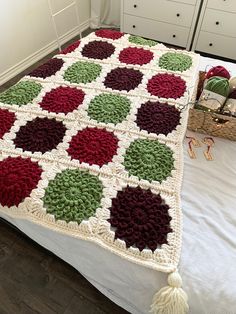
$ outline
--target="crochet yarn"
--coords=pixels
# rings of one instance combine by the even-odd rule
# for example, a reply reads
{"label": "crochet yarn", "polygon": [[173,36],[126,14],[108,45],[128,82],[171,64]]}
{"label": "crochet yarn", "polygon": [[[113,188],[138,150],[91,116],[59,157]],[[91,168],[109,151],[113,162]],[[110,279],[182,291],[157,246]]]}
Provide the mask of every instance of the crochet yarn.
{"label": "crochet yarn", "polygon": [[188,55],[181,53],[177,53],[167,52],[160,57],[159,62],[159,67],[162,68],[169,70],[182,72],[188,70],[192,65],[192,58]]}
{"label": "crochet yarn", "polygon": [[207,82],[206,86],[205,87],[206,90],[211,91],[222,96],[227,97],[229,93],[229,83],[228,79],[226,79],[222,77],[211,77]]}
{"label": "crochet yarn", "polygon": [[4,135],[4,134],[8,132],[10,130],[16,119],[16,118],[14,113],[9,111],[5,109],[0,109],[0,140]]}
{"label": "crochet yarn", "polygon": [[95,59],[99,59],[101,60],[109,58],[114,52],[115,51],[115,47],[111,44],[103,41],[92,41],[87,44],[84,47],[81,53],[84,57]]}
{"label": "crochet yarn", "polygon": [[62,59],[54,58],[44,64],[40,66],[31,72],[29,75],[30,76],[42,78],[46,78],[56,74],[61,68],[63,66],[64,62]]}
{"label": "crochet yarn", "polygon": [[41,108],[48,111],[48,112],[63,113],[67,114],[68,113],[78,108],[78,106],[82,104],[84,99],[85,93],[80,89],[60,86],[51,90],[51,91],[46,93],[42,100],[39,104]]}
{"label": "crochet yarn", "polygon": [[37,162],[33,162],[30,158],[15,157],[17,158],[8,157],[0,162],[0,205],[5,206],[11,207],[12,206],[17,206],[27,197],[29,197],[32,190],[36,188],[39,180],[40,180],[42,171],[41,167],[39,167]]}
{"label": "crochet yarn", "polygon": [[112,94],[108,94],[104,93],[95,97],[90,103],[88,109],[88,113],[91,118],[94,119],[99,122],[116,124],[121,122],[125,119],[129,112],[131,107],[131,103],[129,99],[126,97],[118,95]]}
{"label": "crochet yarn", "polygon": [[35,97],[37,97],[40,92],[42,88],[42,85],[38,83],[31,81],[21,81],[7,90],[0,94],[0,102],[8,104],[15,104],[19,106],[25,105],[33,101]]}
{"label": "crochet yarn", "polygon": [[129,42],[134,44],[147,46],[152,47],[158,44],[156,41],[143,38],[139,36],[131,35],[129,37]]}
{"label": "crochet yarn", "polygon": [[148,81],[147,88],[148,92],[152,95],[164,98],[170,98],[177,99],[183,96],[186,90],[186,83],[181,77],[170,74],[164,73],[166,74],[158,74],[154,76]]}
{"label": "crochet yarn", "polygon": [[85,83],[83,84],[89,83],[95,80],[99,76],[102,69],[102,66],[98,64],[91,62],[78,61],[72,65],[66,70],[64,74],[64,78],[65,80],[70,82],[71,83],[75,83],[79,84],[80,83]]}
{"label": "crochet yarn", "polygon": [[149,101],[143,104],[142,104],[140,108],[138,109],[136,122],[140,129],[148,131],[150,133],[162,134],[167,135],[176,129],[177,125],[179,125],[180,121],[180,111],[173,106],[167,104],[163,104],[159,102],[153,102]]}
{"label": "crochet yarn", "polygon": [[205,77],[207,78],[205,79],[208,79],[214,76],[222,77],[225,78],[230,79],[230,74],[227,69],[222,66],[217,66],[213,67],[207,72]]}
{"label": "crochet yarn", "polygon": [[100,29],[95,32],[95,35],[98,37],[110,39],[115,40],[119,39],[125,34],[123,33],[115,30],[105,29]]}
{"label": "crochet yarn", "polygon": [[130,47],[122,50],[119,55],[119,61],[128,64],[134,64],[141,65],[148,64],[153,58],[153,54],[151,51],[143,49],[144,48]]}
{"label": "crochet yarn", "polygon": [[119,68],[119,67],[114,69],[109,73],[107,75],[104,82],[105,87],[112,88],[110,89],[122,91],[123,90],[129,91],[135,89],[141,83],[143,76],[142,72],[138,70],[127,68]]}
{"label": "crochet yarn", "polygon": [[78,169],[67,169],[56,175],[55,179],[49,181],[48,187],[45,190],[45,195],[43,198],[44,207],[46,208],[47,213],[53,214],[56,220],[63,220],[67,222],[74,221],[80,223],[84,220],[86,220],[95,214],[96,210],[100,205],[103,193],[103,187],[98,177],[90,174],[90,173],[82,171]]}
{"label": "crochet yarn", "polygon": [[236,77],[232,77],[229,81],[229,83],[230,91],[233,92],[236,88]]}
{"label": "crochet yarn", "polygon": [[124,165],[129,174],[136,176],[140,179],[144,179],[150,181],[156,181],[161,182],[165,180],[170,176],[171,176],[171,172],[174,168],[174,162],[173,153],[171,149],[167,146],[157,141],[146,139],[139,139],[132,142],[128,148],[124,157]]}
{"label": "crochet yarn", "polygon": [[100,166],[100,167],[107,163],[112,161],[113,156],[116,154],[118,146],[118,139],[113,133],[108,131],[104,129],[92,128],[87,127],[79,132],[73,137],[67,150],[68,153],[72,158],[77,159],[81,162],[87,163],[91,165],[95,164]]}
{"label": "crochet yarn", "polygon": [[170,224],[171,218],[168,213],[169,206],[163,200],[160,195],[153,194],[150,190],[144,190],[139,187],[136,188],[128,187],[119,192],[118,190],[117,197],[112,199],[112,205],[110,209],[110,214],[111,218],[108,220],[113,228],[115,228],[115,237],[124,240],[127,247],[133,246],[138,248],[141,252],[144,248],[148,248],[154,251],[163,244],[167,242],[167,234],[172,231]]}
{"label": "crochet yarn", "polygon": [[56,148],[58,144],[62,141],[65,134],[66,128],[62,122],[55,119],[41,118],[37,117],[37,118],[29,122],[25,125],[20,127],[20,130],[16,134],[14,141],[14,143],[17,148],[21,148],[25,151],[38,152],[44,153],[51,150]]}
{"label": "crochet yarn", "polygon": [[223,113],[229,114],[233,116],[236,116],[236,90],[235,90],[229,94],[228,99],[227,99],[223,109]]}
{"label": "crochet yarn", "polygon": [[70,45],[61,51],[60,54],[67,54],[72,52],[79,47],[80,43],[80,41],[76,41],[76,42]]}

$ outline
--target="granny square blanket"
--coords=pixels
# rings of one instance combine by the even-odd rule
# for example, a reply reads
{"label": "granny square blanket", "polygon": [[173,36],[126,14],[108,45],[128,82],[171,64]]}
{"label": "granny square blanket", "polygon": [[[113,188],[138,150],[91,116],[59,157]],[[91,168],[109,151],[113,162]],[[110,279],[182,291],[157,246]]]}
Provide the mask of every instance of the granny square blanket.
{"label": "granny square blanket", "polygon": [[[180,193],[183,168],[182,143],[186,129],[188,114],[186,107],[195,82],[199,56],[191,52],[170,49],[154,41],[112,30],[98,30],[62,51],[56,56],[32,72],[0,95],[0,211],[10,216],[26,219],[55,231],[93,242],[131,261],[156,270],[169,273],[176,273],[181,249],[182,217],[180,203]],[[161,311],[156,306],[155,313],[172,313]],[[178,285],[169,282],[172,288]]]}

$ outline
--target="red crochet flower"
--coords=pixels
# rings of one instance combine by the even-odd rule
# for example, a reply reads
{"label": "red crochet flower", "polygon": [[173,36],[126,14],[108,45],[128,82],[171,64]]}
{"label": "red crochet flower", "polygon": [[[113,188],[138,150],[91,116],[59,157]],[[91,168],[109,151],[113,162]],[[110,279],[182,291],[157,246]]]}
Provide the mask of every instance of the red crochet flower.
{"label": "red crochet flower", "polygon": [[0,202],[2,206],[6,206],[10,207],[16,205],[14,206],[18,206],[25,198],[29,196],[32,190],[36,188],[41,176],[42,170],[39,166],[37,162],[32,162],[30,158],[25,159],[21,157],[8,157],[0,162]]}
{"label": "red crochet flower", "polygon": [[38,104],[42,107],[41,108],[46,110],[50,112],[60,113],[64,113],[66,114],[73,111],[74,110],[80,105],[81,105],[84,99],[85,93],[80,89],[68,87],[64,87],[60,86],[60,87],[53,89],[49,92],[47,92],[42,101],[42,102]]}
{"label": "red crochet flower", "polygon": [[87,44],[84,47],[82,51],[82,54],[84,57],[96,59],[101,59],[99,60],[105,59],[109,57],[114,53],[115,49],[115,47],[111,44],[107,42],[101,41],[92,41]]}
{"label": "red crochet flower", "polygon": [[164,98],[172,98],[176,99],[182,97],[184,94],[186,90],[186,82],[180,77],[173,74],[169,74],[165,73],[166,74],[158,74],[149,79],[147,86],[148,92],[152,95],[153,95]]}
{"label": "red crochet flower", "polygon": [[66,128],[62,122],[55,119],[41,118],[37,117],[37,118],[31,121],[27,122],[27,124],[21,127],[19,131],[18,131],[14,140],[15,147],[21,148],[25,151],[40,152],[44,153],[51,150],[56,148],[58,144],[62,141],[66,131]]}
{"label": "red crochet flower", "polygon": [[70,53],[75,50],[75,49],[79,47],[80,43],[80,41],[77,41],[75,42],[64,49],[59,53],[62,54],[66,54]]}
{"label": "red crochet flower", "polygon": [[29,74],[31,76],[43,78],[45,78],[55,74],[58,70],[59,71],[64,63],[64,62],[62,59],[54,58],[52,59],[51,59],[47,62],[34,70]]}
{"label": "red crochet flower", "polygon": [[96,36],[104,38],[116,40],[120,38],[125,34],[123,33],[115,30],[105,29],[100,29],[95,32]]}
{"label": "red crochet flower", "polygon": [[106,131],[105,129],[91,128],[87,127],[76,134],[72,139],[69,147],[67,151],[72,158],[77,159],[81,162],[88,163],[90,165],[95,164],[100,166],[100,167],[107,163],[112,161],[113,156],[116,154],[118,146],[118,140],[116,136],[111,132]]}
{"label": "red crochet flower", "polygon": [[119,55],[119,61],[125,63],[130,64],[134,64],[143,65],[149,63],[153,58],[153,54],[150,50],[146,50],[142,48],[133,47],[129,47],[122,50]]}
{"label": "red crochet flower", "polygon": [[143,73],[138,70],[125,68],[119,68],[119,67],[112,70],[107,75],[105,79],[104,84],[105,86],[114,90],[124,90],[129,91],[136,88],[141,82],[143,77]]}
{"label": "red crochet flower", "polygon": [[0,140],[3,137],[6,132],[8,132],[14,123],[16,119],[15,114],[5,109],[0,109]]}
{"label": "red crochet flower", "polygon": [[172,231],[170,224],[171,218],[168,212],[169,207],[159,195],[154,194],[149,190],[144,190],[139,187],[136,188],[128,187],[117,193],[117,197],[112,199],[112,205],[110,209],[110,218],[108,220],[113,228],[115,228],[115,237],[124,240],[127,247],[133,246],[138,248],[141,252],[144,248],[148,248],[154,251],[163,244],[167,242],[167,234]]}
{"label": "red crochet flower", "polygon": [[138,109],[136,122],[141,130],[145,130],[151,133],[162,134],[167,135],[174,130],[175,130],[180,121],[180,113],[178,109],[171,105],[165,104],[158,102],[153,102],[149,101],[143,104],[142,104],[140,108]]}

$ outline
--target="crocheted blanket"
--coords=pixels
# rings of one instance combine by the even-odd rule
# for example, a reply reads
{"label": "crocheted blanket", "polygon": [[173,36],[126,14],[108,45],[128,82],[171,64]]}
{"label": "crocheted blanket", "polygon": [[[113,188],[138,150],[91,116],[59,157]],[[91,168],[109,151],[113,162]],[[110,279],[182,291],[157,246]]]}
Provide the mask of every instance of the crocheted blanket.
{"label": "crocheted blanket", "polygon": [[[190,52],[168,49],[163,45],[154,41],[109,30],[98,30],[67,48],[0,95],[0,211],[11,216],[23,218],[59,232],[93,242],[133,262],[164,272],[174,272],[175,277],[181,249],[182,216],[180,205],[180,193],[183,167],[182,142],[186,128],[188,113],[185,109],[194,83],[198,62],[198,55]],[[153,311],[157,313],[168,313],[160,310],[159,300],[154,301]],[[186,305],[182,311],[173,313],[182,313],[188,309]],[[169,279],[170,287],[176,287],[180,284],[171,284]],[[163,308],[168,309],[168,304]]]}

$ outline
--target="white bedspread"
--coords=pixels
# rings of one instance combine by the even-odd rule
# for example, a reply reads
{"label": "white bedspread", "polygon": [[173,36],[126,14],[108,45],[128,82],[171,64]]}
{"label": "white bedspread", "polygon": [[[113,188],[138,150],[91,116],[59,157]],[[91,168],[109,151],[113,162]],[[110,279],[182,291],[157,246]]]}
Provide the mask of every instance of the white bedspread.
{"label": "white bedspread", "polygon": [[[197,159],[191,161],[185,148],[185,163],[182,193],[182,204],[184,216],[184,228],[182,253],[179,268],[183,281],[184,288],[189,297],[190,314],[236,314],[236,168],[236,143],[215,137],[215,145],[213,149],[214,161],[206,161],[203,152],[205,147],[196,149]],[[87,278],[91,283],[112,300],[130,312],[135,314],[148,313],[152,298],[155,292],[166,284],[166,274],[142,267],[127,261],[91,243],[71,238],[67,236],[58,234],[27,221],[12,219],[1,214],[1,216],[15,225],[34,240],[54,253],[73,266]],[[205,65],[226,65],[232,74],[236,75],[236,64],[225,64],[224,62],[206,58],[201,59],[201,69],[205,69]],[[201,139],[205,135],[187,132]]]}

